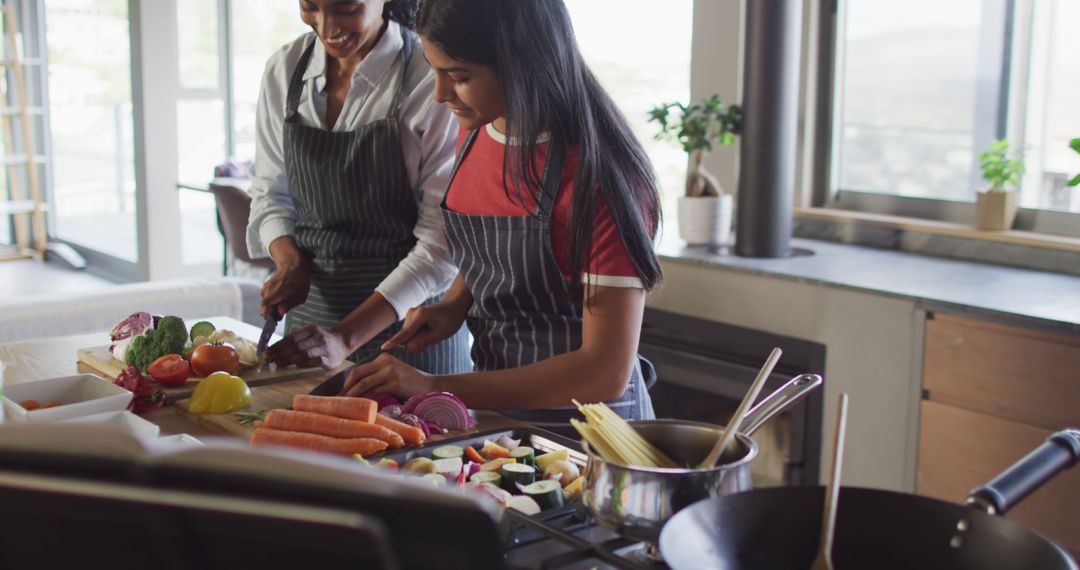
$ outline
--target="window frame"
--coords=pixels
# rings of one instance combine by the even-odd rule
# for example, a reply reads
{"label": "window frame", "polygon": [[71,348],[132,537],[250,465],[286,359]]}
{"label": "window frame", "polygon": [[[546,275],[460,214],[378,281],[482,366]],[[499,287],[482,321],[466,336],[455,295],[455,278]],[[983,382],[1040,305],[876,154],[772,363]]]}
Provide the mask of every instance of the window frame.
{"label": "window frame", "polygon": [[[819,33],[804,41],[804,49],[814,57],[813,106],[807,110],[816,114],[817,127],[804,141],[813,145],[813,165],[806,174],[810,178],[810,207],[897,216],[970,225],[974,218],[974,202],[900,196],[840,188],[838,184],[840,161],[837,156],[842,148],[839,109],[843,106],[842,72],[839,68],[844,56],[840,34],[845,16],[845,0],[827,0],[817,4],[817,12],[810,14]],[[1014,79],[1028,77],[1032,52],[1034,0],[1001,0],[1003,4],[1005,33],[1001,39],[1001,80],[994,93],[979,93],[976,104],[992,96],[997,96],[997,122],[988,133],[976,133],[975,148],[982,148],[994,138],[1008,138],[1014,147],[1023,147],[1028,131],[1030,89],[1027,81]],[[1080,213],[1020,206],[1013,230],[1069,237],[1080,237]],[[980,180],[977,162],[972,169],[973,184]],[[1031,178],[1025,177],[1025,183],[1030,184]]]}

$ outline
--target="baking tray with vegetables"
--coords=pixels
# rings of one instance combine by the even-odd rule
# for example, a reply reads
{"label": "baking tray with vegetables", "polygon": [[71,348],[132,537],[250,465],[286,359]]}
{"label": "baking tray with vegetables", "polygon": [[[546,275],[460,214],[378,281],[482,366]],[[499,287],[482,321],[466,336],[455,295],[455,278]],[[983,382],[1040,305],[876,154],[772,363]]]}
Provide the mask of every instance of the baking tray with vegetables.
{"label": "baking tray with vegetables", "polygon": [[587,460],[578,442],[538,428],[519,427],[495,430],[439,440],[424,446],[381,453],[365,458],[370,465],[390,469],[403,474],[417,476],[438,485],[454,485],[469,491],[483,493],[505,506],[530,515],[576,503],[580,497],[582,485],[581,471]]}

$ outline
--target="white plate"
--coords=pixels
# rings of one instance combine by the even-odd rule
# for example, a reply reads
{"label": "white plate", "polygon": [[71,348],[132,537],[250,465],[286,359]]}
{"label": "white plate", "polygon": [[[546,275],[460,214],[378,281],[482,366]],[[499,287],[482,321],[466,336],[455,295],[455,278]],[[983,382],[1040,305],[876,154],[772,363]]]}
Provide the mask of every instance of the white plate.
{"label": "white plate", "polygon": [[111,411],[65,420],[66,423],[90,423],[117,426],[137,436],[155,438],[159,435],[160,427],[128,411]]}
{"label": "white plate", "polygon": [[194,446],[206,446],[203,442],[196,438],[187,434],[175,434],[177,435],[164,436],[158,439],[162,442],[166,442],[171,445]]}
{"label": "white plate", "polygon": [[[126,409],[132,398],[132,393],[110,381],[89,374],[71,376],[19,383],[6,386],[4,390],[4,409],[7,422],[51,422],[111,411],[121,411]],[[62,405],[51,408],[28,411],[19,404],[28,400],[35,400],[43,405],[53,401],[60,401]]]}

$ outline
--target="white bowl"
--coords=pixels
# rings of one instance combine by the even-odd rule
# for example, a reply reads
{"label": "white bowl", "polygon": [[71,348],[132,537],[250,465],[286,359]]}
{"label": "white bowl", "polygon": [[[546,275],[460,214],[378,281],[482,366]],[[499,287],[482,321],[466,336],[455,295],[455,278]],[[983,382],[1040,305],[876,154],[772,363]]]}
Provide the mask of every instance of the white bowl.
{"label": "white bowl", "polygon": [[196,438],[187,434],[177,434],[175,435],[165,436],[161,437],[158,441],[167,443],[168,445],[189,446],[206,446],[203,442]]}
{"label": "white bowl", "polygon": [[159,435],[160,427],[148,421],[129,411],[111,411],[63,420],[66,423],[89,423],[116,426],[136,436],[151,438],[155,438]]}
{"label": "white bowl", "polygon": [[[5,387],[3,402],[5,408],[6,422],[53,422],[83,416],[112,411],[122,411],[126,409],[133,396],[131,392],[105,379],[89,374],[78,375],[12,384]],[[55,401],[61,402],[62,405],[50,408],[28,411],[19,404],[28,400],[35,400],[42,404]]]}

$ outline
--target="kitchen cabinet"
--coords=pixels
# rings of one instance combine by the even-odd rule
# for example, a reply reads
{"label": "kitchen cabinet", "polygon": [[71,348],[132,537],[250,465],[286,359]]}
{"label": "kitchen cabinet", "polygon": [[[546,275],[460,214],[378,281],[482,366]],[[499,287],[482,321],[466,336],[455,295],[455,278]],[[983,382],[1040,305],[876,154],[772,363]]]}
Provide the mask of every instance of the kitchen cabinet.
{"label": "kitchen cabinet", "polygon": [[[1080,427],[1080,337],[1048,332],[937,313],[926,320],[916,490],[918,494],[960,503],[972,489],[988,480],[1039,445],[1050,433],[1066,427]],[[1009,518],[1026,525],[1076,553],[1080,552],[1080,469],[1073,469],[1055,478],[1007,514]]]}

